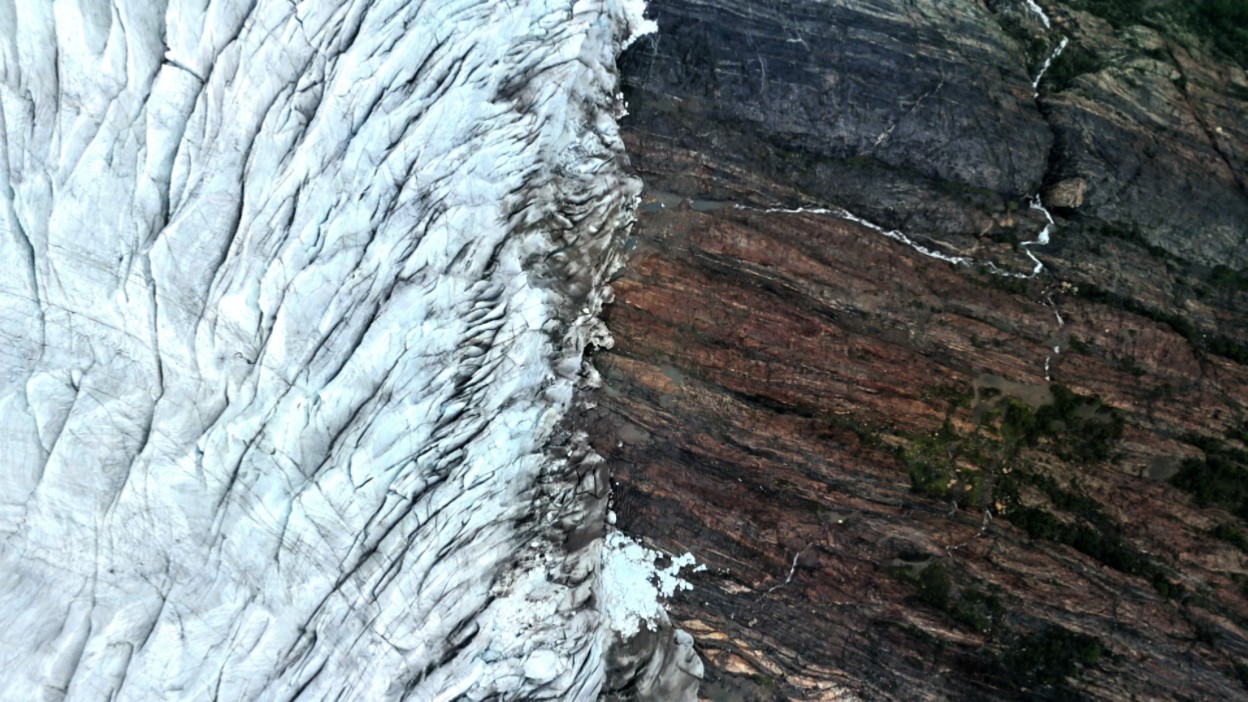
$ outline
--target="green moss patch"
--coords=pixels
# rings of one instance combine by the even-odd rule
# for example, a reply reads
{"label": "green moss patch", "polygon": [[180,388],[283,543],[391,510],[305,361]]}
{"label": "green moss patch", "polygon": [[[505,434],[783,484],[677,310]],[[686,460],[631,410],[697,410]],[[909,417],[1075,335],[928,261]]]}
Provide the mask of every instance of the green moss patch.
{"label": "green moss patch", "polygon": [[1018,680],[1031,687],[1064,688],[1068,680],[1080,676],[1086,669],[1097,665],[1105,651],[1104,645],[1098,638],[1071,631],[1056,625],[1052,625],[1037,632],[1019,637],[1001,658],[1001,665]]}

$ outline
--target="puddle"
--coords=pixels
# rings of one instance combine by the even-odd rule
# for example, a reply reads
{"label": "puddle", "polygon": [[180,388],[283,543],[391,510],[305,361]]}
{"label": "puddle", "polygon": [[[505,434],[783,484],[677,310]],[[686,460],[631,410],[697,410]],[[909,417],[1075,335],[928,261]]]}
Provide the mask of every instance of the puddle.
{"label": "puddle", "polygon": [[638,211],[651,213],[669,209],[676,209],[684,206],[696,212],[709,212],[733,207],[732,203],[721,201],[687,198],[675,193],[657,190],[646,190],[643,194],[642,203],[638,206]]}
{"label": "puddle", "polygon": [[998,397],[1007,396],[1015,397],[1025,403],[1034,410],[1054,402],[1054,398],[1048,384],[1036,384],[1012,381],[997,375],[985,373],[977,376],[973,379],[972,384],[976,399],[982,401],[992,400]]}

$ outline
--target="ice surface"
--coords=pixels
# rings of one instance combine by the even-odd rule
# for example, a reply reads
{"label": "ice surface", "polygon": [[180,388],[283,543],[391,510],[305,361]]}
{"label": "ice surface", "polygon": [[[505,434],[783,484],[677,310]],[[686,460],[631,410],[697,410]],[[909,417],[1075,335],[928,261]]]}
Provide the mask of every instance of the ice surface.
{"label": "ice surface", "polygon": [[584,375],[585,344],[606,341],[597,320],[618,232],[630,222],[639,184],[624,175],[614,57],[647,29],[640,0],[132,0],[54,2],[0,2],[0,349],[0,694],[5,700],[310,699],[594,699],[602,682],[605,636],[595,596],[603,539],[567,547],[567,529],[586,520],[576,466],[545,449]]}

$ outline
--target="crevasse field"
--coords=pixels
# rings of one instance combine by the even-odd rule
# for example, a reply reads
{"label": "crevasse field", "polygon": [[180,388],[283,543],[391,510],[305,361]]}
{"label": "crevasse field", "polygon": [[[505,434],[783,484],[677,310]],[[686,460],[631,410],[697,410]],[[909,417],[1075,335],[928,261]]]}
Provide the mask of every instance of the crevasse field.
{"label": "crevasse field", "polygon": [[[672,592],[677,565],[655,578],[652,555],[606,527],[606,471],[579,438],[558,429],[578,387],[596,380],[582,352],[610,339],[596,318],[641,186],[628,176],[615,121],[625,108],[616,91],[615,57],[650,26],[638,0],[114,0],[0,1],[0,670],[0,700],[372,700],[597,699],[606,681],[615,633],[658,627],[665,618],[651,593]],[[700,671],[688,636],[678,635],[665,665]]]}

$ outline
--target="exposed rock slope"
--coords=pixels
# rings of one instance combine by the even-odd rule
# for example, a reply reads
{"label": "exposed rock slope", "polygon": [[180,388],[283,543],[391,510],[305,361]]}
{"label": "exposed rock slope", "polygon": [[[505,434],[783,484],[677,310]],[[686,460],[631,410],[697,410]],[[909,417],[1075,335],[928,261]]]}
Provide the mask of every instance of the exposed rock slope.
{"label": "exposed rock slope", "polygon": [[[1239,502],[1248,477],[1248,350],[1246,254],[1244,72],[1189,33],[1122,24],[1051,2],[1043,19],[1027,2],[782,3],[654,1],[660,32],[627,53],[625,141],[649,192],[608,320],[617,344],[595,358],[605,380],[590,433],[612,469],[623,527],[671,553],[690,551],[709,566],[673,611],[709,661],[701,694],[708,699],[999,699],[1003,697],[1225,699],[1243,696],[1248,661],[1247,510]],[[1034,239],[1047,220],[1027,203],[1039,191],[1057,220],[1050,246],[1031,248],[1045,269],[1031,280],[998,274],[1032,269],[1017,243]],[[914,244],[979,263],[952,266],[833,213],[836,206],[905,233]],[[1070,44],[1036,91],[1032,80],[1064,35]]]}

